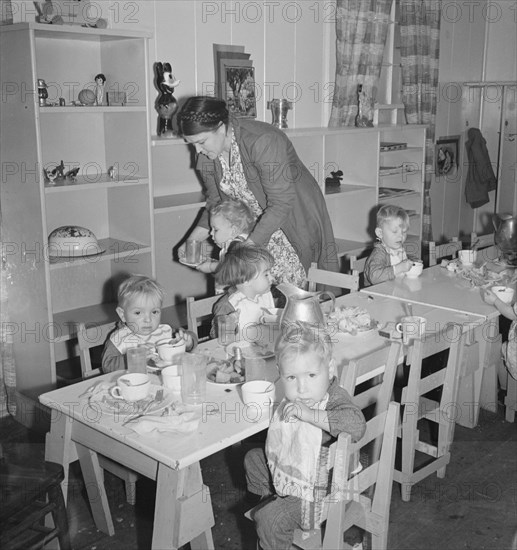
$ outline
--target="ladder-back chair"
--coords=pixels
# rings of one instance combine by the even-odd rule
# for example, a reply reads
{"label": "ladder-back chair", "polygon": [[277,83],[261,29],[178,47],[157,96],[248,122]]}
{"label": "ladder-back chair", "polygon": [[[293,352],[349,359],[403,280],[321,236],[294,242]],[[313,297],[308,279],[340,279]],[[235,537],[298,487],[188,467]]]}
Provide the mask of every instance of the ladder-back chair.
{"label": "ladder-back chair", "polygon": [[209,339],[209,335],[204,330],[200,335],[199,331],[200,327],[208,327],[208,333],[211,323],[212,311],[214,304],[221,298],[221,294],[196,300],[194,297],[186,297],[188,330],[199,336],[199,341],[201,341]]}
{"label": "ladder-back chair", "polygon": [[[101,374],[101,367],[92,368],[91,349],[103,345],[111,332],[116,328],[117,322],[112,322],[103,324],[92,324],[78,323],[77,334],[83,380],[92,377]],[[136,483],[139,474],[99,454],[99,462],[101,467],[124,481],[126,493],[126,499],[129,504],[134,505],[136,501]]]}
{"label": "ladder-back chair", "polygon": [[[461,325],[452,323],[438,332],[428,333],[421,339],[414,339],[408,347],[406,362],[409,367],[408,383],[402,390],[401,405],[403,409],[401,427],[399,435],[401,439],[401,466],[395,470],[394,478],[401,486],[402,500],[409,501],[413,485],[435,472],[442,479],[445,475],[446,467],[450,460],[450,451],[454,434],[457,397],[460,377],[468,356],[475,357],[474,347],[477,343],[466,346],[466,336]],[[422,362],[425,358],[449,349],[447,362],[437,361],[429,373],[422,373]],[[424,439],[423,420],[435,425],[437,429],[437,437],[431,437],[431,431]],[[416,464],[416,451],[426,456],[425,464]]]}
{"label": "ladder-back chair", "polygon": [[450,242],[438,245],[433,241],[429,242],[429,266],[436,265],[441,259],[451,257],[452,259],[456,258],[458,251],[462,249],[462,242],[457,239],[459,238],[453,238]]}
{"label": "ladder-back chair", "polygon": [[336,287],[349,290],[351,293],[359,290],[359,277],[358,275],[333,272],[318,268],[316,263],[314,261],[309,269],[307,276],[308,290],[310,292],[316,291],[316,284],[324,285],[328,287]]}

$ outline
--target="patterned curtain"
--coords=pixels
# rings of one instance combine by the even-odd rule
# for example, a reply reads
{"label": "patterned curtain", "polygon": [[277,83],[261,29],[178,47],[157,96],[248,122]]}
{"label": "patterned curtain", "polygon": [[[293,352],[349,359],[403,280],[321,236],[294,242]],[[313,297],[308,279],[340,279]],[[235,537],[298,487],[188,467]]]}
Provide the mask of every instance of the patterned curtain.
{"label": "patterned curtain", "polygon": [[426,243],[433,240],[431,219],[431,209],[430,190],[434,166],[434,148],[438,79],[438,67],[440,32],[441,0],[400,0],[400,23],[403,100],[408,124],[424,124],[428,125],[426,136],[423,224],[423,241]]}
{"label": "patterned curtain", "polygon": [[354,125],[358,105],[357,92],[357,85],[361,84],[368,97],[375,99],[387,33],[392,0],[337,0],[336,20],[337,48],[335,90],[329,126],[333,127]]}
{"label": "patterned curtain", "polygon": [[2,219],[0,210],[0,299],[0,409],[0,417],[4,417],[8,414],[15,415],[16,411],[16,401],[15,397],[16,385],[16,378],[12,338],[9,329],[7,290],[8,284],[8,264],[4,252],[4,247],[2,239]]}

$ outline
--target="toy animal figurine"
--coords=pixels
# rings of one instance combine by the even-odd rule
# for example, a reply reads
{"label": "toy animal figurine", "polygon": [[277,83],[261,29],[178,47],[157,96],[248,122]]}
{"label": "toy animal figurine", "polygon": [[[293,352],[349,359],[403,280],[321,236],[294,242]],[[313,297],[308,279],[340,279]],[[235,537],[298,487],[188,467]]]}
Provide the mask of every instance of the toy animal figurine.
{"label": "toy animal figurine", "polygon": [[56,168],[55,168],[57,176],[55,176],[59,179],[64,179],[65,175],[64,177],[65,166],[63,161],[62,159],[60,165],[56,166]]}
{"label": "toy animal figurine", "polygon": [[67,178],[72,179],[70,180],[75,181],[77,177],[77,175],[80,169],[81,168],[78,167],[74,168],[65,173],[64,177]]}
{"label": "toy animal figurine", "polygon": [[170,63],[165,63],[155,62],[156,80],[156,85],[161,93],[156,102],[156,109],[159,115],[158,128],[158,136],[165,138],[169,138],[173,137],[172,118],[177,109],[177,102],[173,95],[175,87],[179,85],[180,81],[176,79],[172,72],[172,68]]}
{"label": "toy animal figurine", "polygon": [[57,169],[57,168],[52,169],[48,168],[45,168],[44,171],[47,182],[51,185],[54,185],[58,174]]}

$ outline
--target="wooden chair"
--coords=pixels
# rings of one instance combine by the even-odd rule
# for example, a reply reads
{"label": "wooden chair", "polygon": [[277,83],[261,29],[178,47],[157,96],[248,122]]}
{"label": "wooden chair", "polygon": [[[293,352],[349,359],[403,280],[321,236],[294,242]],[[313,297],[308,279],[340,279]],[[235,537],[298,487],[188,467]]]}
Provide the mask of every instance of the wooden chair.
{"label": "wooden chair", "polygon": [[[403,408],[401,429],[399,435],[401,439],[401,469],[395,469],[394,478],[401,486],[402,500],[409,501],[413,485],[435,472],[442,479],[445,475],[446,467],[450,460],[450,450],[454,434],[457,397],[460,376],[469,353],[465,341],[466,336],[462,331],[462,327],[451,323],[439,332],[429,333],[422,339],[415,339],[408,347],[406,362],[409,367],[408,385],[402,390],[401,404]],[[422,373],[422,360],[433,355],[449,349],[447,364],[435,364],[432,374]],[[437,426],[437,436],[431,442],[431,437],[422,438],[423,418]],[[425,456],[425,465],[415,464],[417,451]]]}
{"label": "wooden chair", "polygon": [[477,235],[474,231],[471,235],[471,245],[475,245],[473,244],[476,243],[476,248],[478,251],[478,257],[481,257],[482,261],[493,261],[498,259],[500,252],[498,248],[495,244],[495,235],[494,233],[482,235]]}
{"label": "wooden chair", "polygon": [[[376,415],[367,422],[365,435],[356,443],[352,443],[350,434],[341,433],[333,447],[334,456],[333,463],[333,491],[324,504],[326,509],[326,521],[323,529],[308,533],[300,530],[295,531],[293,547],[307,549],[312,548],[337,550],[345,548],[344,533],[351,527],[356,525],[372,533],[372,550],[387,550],[390,503],[393,483],[393,472],[399,415],[399,405],[391,401],[388,410]],[[380,439],[382,441],[379,457],[372,457],[367,466],[357,473],[352,472],[360,454],[368,454],[373,443]]]}
{"label": "wooden chair", "polygon": [[[101,374],[101,367],[92,368],[91,349],[103,345],[111,333],[116,327],[116,322],[111,322],[104,324],[91,324],[79,323],[77,330],[77,334],[81,364],[82,375],[84,379],[88,378]],[[103,470],[106,470],[123,480],[125,484],[126,495],[126,499],[129,504],[134,505],[136,501],[136,482],[139,477],[137,473],[99,454],[99,462]]]}
{"label": "wooden chair", "polygon": [[462,242],[457,239],[459,238],[453,238],[450,242],[438,245],[434,242],[429,242],[429,266],[435,265],[443,258],[452,257],[453,260],[457,256],[457,252],[462,249]]}
{"label": "wooden chair", "polygon": [[[389,464],[394,467],[394,453],[393,440],[396,440],[396,432],[388,435],[389,441],[383,440],[382,431],[375,435],[376,430],[372,429],[357,446],[367,458],[368,467],[360,473],[358,482],[360,489],[350,503],[335,502],[330,494],[325,529],[308,532],[295,531],[294,545],[303,549],[318,548],[326,549],[343,548],[343,534],[354,525],[370,533],[372,538],[372,549],[387,549],[387,542],[393,473],[388,471]],[[381,349],[362,358],[350,362],[341,372],[340,384],[352,396],[354,401],[363,411],[366,417],[373,419],[386,414],[390,405],[398,363],[402,360],[402,345],[400,341],[393,341]],[[334,462],[334,483],[353,483],[348,474],[339,470],[341,436],[337,444]],[[392,422],[395,431],[399,422],[399,406],[396,405],[396,417]],[[375,468],[382,468],[382,479],[376,477],[381,472]],[[366,449],[365,437],[369,445]],[[389,455],[383,457],[383,452]],[[379,486],[374,487],[377,481]]]}
{"label": "wooden chair", "polygon": [[329,287],[336,287],[350,290],[351,293],[359,290],[359,275],[338,273],[325,270],[318,268],[316,263],[312,263],[307,275],[308,291],[312,292],[316,291],[316,285],[319,284]]}
{"label": "wooden chair", "polygon": [[357,256],[351,255],[349,258],[349,268],[352,274],[353,275],[357,275],[359,278],[359,288],[364,288],[364,274],[365,266],[368,256],[361,258],[357,258]]}
{"label": "wooden chair", "polygon": [[[34,466],[14,464],[3,458],[0,461],[0,523],[2,527],[0,533],[0,547],[4,550],[35,550],[43,548],[47,543],[57,538],[60,550],[71,550],[71,545],[66,508],[61,485],[64,478],[64,471],[61,465],[47,461]],[[45,526],[44,522],[48,514],[52,514],[53,527]]]}
{"label": "wooden chair", "polygon": [[507,422],[514,422],[517,409],[517,381],[512,376],[508,374],[507,381],[506,395],[504,400],[505,408],[505,418]]}
{"label": "wooden chair", "polygon": [[203,325],[203,320],[205,325],[208,318],[212,316],[212,310],[214,305],[221,297],[221,295],[216,295],[207,298],[195,300],[193,297],[186,297],[187,311],[187,316],[188,330],[199,336],[199,341],[208,340],[209,336],[205,334],[198,334],[199,327]]}
{"label": "wooden chair", "polygon": [[110,334],[116,327],[116,321],[103,324],[91,324],[79,323],[77,329],[77,335],[80,358],[82,377],[84,379],[99,375],[101,372],[101,367],[92,368],[91,350],[95,347],[103,346]]}

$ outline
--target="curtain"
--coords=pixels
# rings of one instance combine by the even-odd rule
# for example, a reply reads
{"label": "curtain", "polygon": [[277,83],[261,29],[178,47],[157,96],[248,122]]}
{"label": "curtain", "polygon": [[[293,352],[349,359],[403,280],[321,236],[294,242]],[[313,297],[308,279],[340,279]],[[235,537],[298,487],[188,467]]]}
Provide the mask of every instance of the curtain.
{"label": "curtain", "polygon": [[431,207],[430,190],[434,166],[434,154],[435,124],[437,99],[439,52],[441,0],[400,0],[400,20],[402,79],[402,96],[405,107],[406,119],[408,124],[427,124],[425,155],[424,204],[423,213],[423,242],[427,243],[433,240],[431,218]]}
{"label": "curtain", "polygon": [[4,244],[2,238],[2,218],[0,209],[0,249],[1,253],[0,258],[0,362],[0,417],[4,417],[8,414],[15,415],[16,411],[16,401],[15,397],[16,385],[16,379],[12,336],[9,328],[7,292],[9,276],[8,275],[8,263],[5,254]]}
{"label": "curtain", "polygon": [[377,88],[387,33],[392,0],[337,0],[336,19],[337,48],[335,88],[329,126],[333,127],[354,125],[358,105],[357,90],[358,84],[362,84],[367,95],[374,100],[377,94]]}

